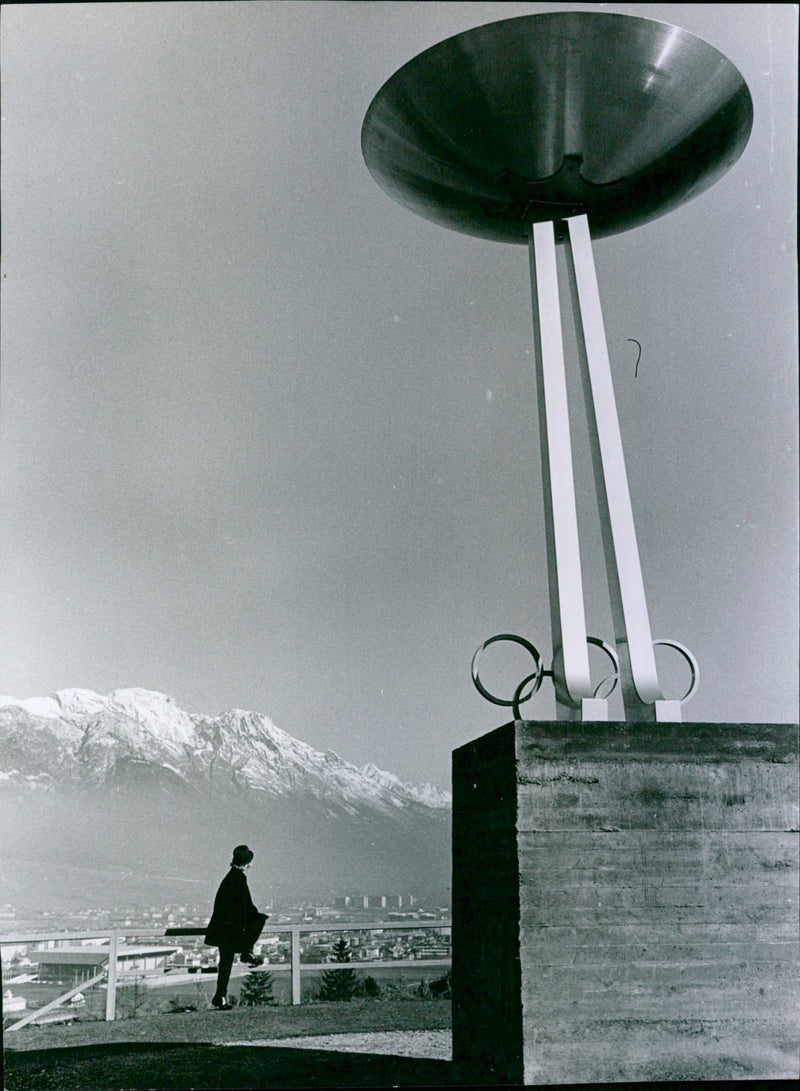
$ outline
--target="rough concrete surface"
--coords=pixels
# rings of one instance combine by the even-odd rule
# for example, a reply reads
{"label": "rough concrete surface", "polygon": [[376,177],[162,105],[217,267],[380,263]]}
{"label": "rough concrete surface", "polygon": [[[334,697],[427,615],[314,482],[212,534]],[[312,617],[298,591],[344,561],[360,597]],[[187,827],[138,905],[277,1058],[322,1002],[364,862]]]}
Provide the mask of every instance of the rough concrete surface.
{"label": "rough concrete surface", "polygon": [[454,1059],[457,1071],[483,1069],[487,1082],[540,1084],[669,1080],[789,1079],[800,1075],[799,1015],[798,806],[797,727],[781,725],[563,724],[516,722],[471,743],[454,754],[453,909]]}

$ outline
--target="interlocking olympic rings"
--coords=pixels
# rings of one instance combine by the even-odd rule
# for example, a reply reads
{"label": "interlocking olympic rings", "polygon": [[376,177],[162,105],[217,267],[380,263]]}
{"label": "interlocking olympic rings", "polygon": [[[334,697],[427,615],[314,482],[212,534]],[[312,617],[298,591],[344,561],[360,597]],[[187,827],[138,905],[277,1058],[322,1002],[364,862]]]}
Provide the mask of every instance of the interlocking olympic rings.
{"label": "interlocking olympic rings", "polygon": [[[528,641],[523,638],[513,634],[499,634],[488,639],[482,643],[473,656],[471,667],[471,671],[473,683],[484,698],[494,704],[513,708],[515,719],[522,719],[519,705],[532,697],[538,690],[545,674],[543,662],[537,649]],[[535,669],[533,673],[526,676],[517,688],[511,700],[499,698],[489,692],[481,683],[478,673],[478,665],[483,652],[488,646],[498,641],[511,641],[519,644],[530,653],[534,661]],[[530,693],[523,697],[523,692],[528,683],[532,683]]]}
{"label": "interlocking olympic rings", "polygon": [[[473,683],[484,698],[494,704],[512,708],[516,719],[521,719],[520,706],[532,697],[539,689],[544,677],[552,677],[554,670],[546,671],[541,657],[537,649],[527,640],[514,634],[498,634],[483,642],[473,656],[471,671]],[[485,649],[490,645],[499,641],[509,641],[519,644],[529,652],[533,660],[535,669],[520,682],[510,700],[500,698],[488,691],[481,681],[478,672],[480,659]],[[611,687],[605,695],[606,699],[615,689],[619,679],[619,661],[614,649],[599,638],[587,637],[587,643],[599,647],[611,660],[614,666],[614,672],[602,680],[594,691],[594,697],[598,696],[602,687],[611,681]],[[530,685],[530,692],[525,693],[525,688]]]}
{"label": "interlocking olympic rings", "polygon": [[[542,658],[535,646],[527,640],[517,635],[504,633],[493,636],[482,643],[472,657],[471,674],[474,685],[484,698],[493,704],[512,708],[516,720],[522,719],[519,707],[538,692],[545,677],[553,677],[555,669],[545,670]],[[530,653],[534,666],[533,672],[525,676],[516,689],[511,699],[500,698],[490,692],[480,680],[478,669],[482,654],[492,643],[506,641],[518,644]],[[589,636],[587,642],[603,651],[611,661],[614,671],[601,681],[595,689],[593,696],[598,699],[603,688],[611,683],[601,699],[608,699],[614,691],[619,681],[620,673],[619,659],[614,648],[601,639]],[[699,664],[690,650],[678,642],[670,639],[658,639],[653,641],[653,646],[666,646],[678,651],[688,664],[691,672],[691,682],[685,695],[677,701],[682,705],[693,697],[699,685]],[[558,652],[554,659],[554,668],[558,658]],[[531,690],[525,692],[529,685]]]}

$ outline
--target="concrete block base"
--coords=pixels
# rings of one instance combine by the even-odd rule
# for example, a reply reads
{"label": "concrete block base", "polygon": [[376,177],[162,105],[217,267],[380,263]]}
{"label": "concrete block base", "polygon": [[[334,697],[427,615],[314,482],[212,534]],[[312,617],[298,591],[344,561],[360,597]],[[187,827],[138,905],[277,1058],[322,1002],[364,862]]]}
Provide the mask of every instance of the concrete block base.
{"label": "concrete block base", "polygon": [[798,728],[791,725],[560,723],[517,721],[457,749],[453,755],[453,1041],[457,1081],[462,1084],[583,1084],[617,1082],[793,1079],[800,1075],[800,926],[798,912]]}

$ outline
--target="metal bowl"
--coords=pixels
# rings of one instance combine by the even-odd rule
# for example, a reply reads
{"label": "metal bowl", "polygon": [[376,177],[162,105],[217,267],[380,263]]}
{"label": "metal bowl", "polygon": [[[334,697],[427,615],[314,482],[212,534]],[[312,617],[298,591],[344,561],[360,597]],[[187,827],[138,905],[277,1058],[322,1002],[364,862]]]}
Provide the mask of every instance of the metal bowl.
{"label": "metal bowl", "polygon": [[426,50],[399,69],[376,94],[365,116],[361,137],[364,160],[377,183],[398,202],[434,222],[475,236],[525,244],[528,223],[586,213],[595,238],[622,231],[662,215],[710,187],[741,156],[753,123],[752,99],[742,75],[724,55],[702,40],[677,27],[638,17],[597,12],[561,12],[508,19],[463,32]]}

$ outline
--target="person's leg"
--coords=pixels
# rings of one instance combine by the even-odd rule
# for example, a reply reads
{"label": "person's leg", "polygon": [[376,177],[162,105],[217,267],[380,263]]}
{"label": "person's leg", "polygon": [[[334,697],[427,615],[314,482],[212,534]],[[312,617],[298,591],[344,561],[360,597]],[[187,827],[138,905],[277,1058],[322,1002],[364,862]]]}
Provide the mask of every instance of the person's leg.
{"label": "person's leg", "polygon": [[221,1003],[225,1001],[233,963],[235,952],[232,947],[225,946],[219,948],[219,955],[217,981],[216,991],[212,999],[212,1003]]}
{"label": "person's leg", "polygon": [[268,917],[268,914],[258,913],[246,926],[244,932],[244,948],[241,954],[241,960],[250,964],[258,963],[260,965],[264,961],[258,956],[254,956],[253,951],[253,947],[259,938]]}
{"label": "person's leg", "polygon": [[260,936],[267,918],[266,914],[260,913],[249,921],[244,930],[244,945],[242,953],[244,955],[251,953],[254,945]]}

